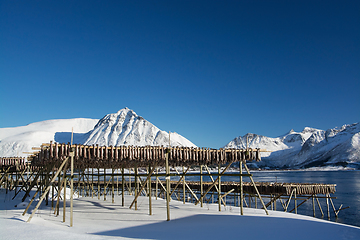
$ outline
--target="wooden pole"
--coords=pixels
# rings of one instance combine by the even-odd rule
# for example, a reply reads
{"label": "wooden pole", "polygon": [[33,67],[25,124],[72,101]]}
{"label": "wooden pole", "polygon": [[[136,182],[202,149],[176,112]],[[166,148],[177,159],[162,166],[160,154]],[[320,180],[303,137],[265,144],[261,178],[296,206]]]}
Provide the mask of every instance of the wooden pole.
{"label": "wooden pole", "polygon": [[[135,172],[134,188],[134,196],[137,196],[138,192],[138,186],[137,188],[138,184],[137,186],[138,178],[138,169],[136,165],[134,170]],[[139,209],[137,207],[137,198],[135,198],[135,210]]]}
{"label": "wooden pole", "polygon": [[[183,178],[183,204],[185,204],[186,198],[185,194],[186,195],[185,183],[186,185],[185,180],[185,175]],[[185,169],[183,165],[182,169],[183,167],[183,174],[185,171]]]}
{"label": "wooden pole", "polygon": [[[152,215],[152,207],[151,196],[152,198],[151,189],[151,178],[152,177],[148,177],[148,187],[149,203],[149,215]],[[149,164],[149,171],[148,169],[149,176],[151,176],[151,167]]]}
{"label": "wooden pole", "polygon": [[114,192],[114,169],[112,166],[112,203],[116,202],[115,201],[114,197],[115,193]]}
{"label": "wooden pole", "polygon": [[[204,166],[200,165],[200,195],[204,194],[203,193],[203,183],[202,168]],[[202,197],[200,204],[201,202],[201,207],[203,207],[203,199]]]}
{"label": "wooden pole", "polygon": [[70,196],[70,227],[74,226],[73,225],[73,197],[74,193],[73,188],[73,183],[74,165],[74,148],[72,147],[70,152],[71,168],[71,172],[70,189],[71,189]]}
{"label": "wooden pole", "polygon": [[218,178],[218,210],[221,211],[221,180],[220,169],[221,165],[219,163],[218,165],[218,175],[219,173]]}
{"label": "wooden pole", "polygon": [[329,195],[326,195],[327,199],[326,197],[327,211],[328,218],[330,221],[330,215],[329,202],[329,198],[327,196]]}
{"label": "wooden pole", "polygon": [[[169,158],[170,149],[167,149],[165,156],[166,164],[166,197],[167,215],[167,221],[170,221],[170,188],[170,172],[168,160]],[[169,137],[170,139],[170,135],[169,133]]]}
{"label": "wooden pole", "polygon": [[294,191],[295,189],[294,194],[295,211],[295,214],[297,214],[297,190],[295,187]]}
{"label": "wooden pole", "polygon": [[94,168],[90,168],[92,169],[91,184],[92,191],[91,195],[92,199],[94,194],[94,189],[93,184],[94,186],[93,182],[94,184],[94,175],[93,177],[94,173]]}
{"label": "wooden pole", "polygon": [[240,178],[240,214],[243,215],[243,181],[242,172],[243,174],[242,169],[242,161],[239,162]]}
{"label": "wooden pole", "polygon": [[158,193],[158,182],[159,180],[157,174],[158,176],[158,168],[156,168],[156,180],[155,189],[156,187],[155,192],[155,198],[157,201]]}
{"label": "wooden pole", "polygon": [[312,195],[312,201],[313,213],[313,217],[315,217],[315,200],[314,202],[315,198],[314,200],[314,195]]}
{"label": "wooden pole", "polygon": [[63,175],[64,183],[63,187],[64,191],[63,202],[63,222],[65,222],[66,208],[66,181],[67,183],[66,175],[66,171],[64,168]]}
{"label": "wooden pole", "polygon": [[105,183],[107,183],[106,179],[107,175],[106,174],[106,168],[104,168],[104,190],[103,191],[104,201],[106,201],[106,196],[107,192],[106,188],[107,184]]}
{"label": "wooden pole", "polygon": [[98,189],[98,200],[100,200],[101,191],[100,184],[100,168],[97,168],[97,175]]}
{"label": "wooden pole", "polygon": [[124,170],[124,168],[123,166],[121,172],[122,170],[122,205],[123,207],[125,202],[124,199],[125,183]]}

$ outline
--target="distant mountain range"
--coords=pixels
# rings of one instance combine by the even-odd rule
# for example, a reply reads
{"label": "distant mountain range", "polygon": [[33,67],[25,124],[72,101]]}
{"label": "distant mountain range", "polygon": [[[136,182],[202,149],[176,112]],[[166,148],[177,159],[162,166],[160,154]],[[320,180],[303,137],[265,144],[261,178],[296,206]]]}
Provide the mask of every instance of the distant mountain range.
{"label": "distant mountain range", "polygon": [[[169,133],[161,130],[130,109],[124,108],[113,114],[108,114],[99,120],[82,118],[41,121],[24,126],[11,128],[0,128],[0,157],[27,156],[26,152],[32,152],[32,148],[51,141],[62,143],[71,142],[71,131],[74,130],[74,143],[89,145],[97,144],[101,146],[108,146],[131,145],[144,146],[148,145],[155,146],[161,145],[168,146],[169,142]],[[241,137],[237,137],[227,144],[224,148],[236,148],[241,149],[246,148],[247,140],[249,148],[259,148],[268,150],[270,152],[262,152],[262,162],[249,162],[250,166],[254,168],[279,169],[294,169],[316,167],[336,166],[351,167],[360,169],[360,124],[356,123],[351,125],[345,125],[339,128],[323,130],[306,127],[302,132],[296,132],[292,130],[287,134],[274,138],[249,133]],[[191,141],[176,133],[170,133],[171,146],[177,146],[196,147]]]}
{"label": "distant mountain range", "polygon": [[301,132],[296,132],[292,130],[287,134],[274,138],[249,133],[241,137],[237,137],[227,144],[224,148],[246,148],[247,140],[249,148],[258,148],[265,149],[272,152],[262,153],[262,161],[257,163],[253,163],[253,167],[276,169],[295,169],[315,167],[338,166],[360,168],[360,124],[356,123],[351,125],[345,125],[340,128],[327,129],[326,131],[307,127]]}

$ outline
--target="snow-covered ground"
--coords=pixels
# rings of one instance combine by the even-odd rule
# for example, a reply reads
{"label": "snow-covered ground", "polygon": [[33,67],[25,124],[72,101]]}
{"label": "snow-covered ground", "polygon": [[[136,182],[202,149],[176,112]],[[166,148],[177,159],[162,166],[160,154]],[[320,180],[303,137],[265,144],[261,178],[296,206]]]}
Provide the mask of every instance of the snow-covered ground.
{"label": "snow-covered ground", "polygon": [[[25,222],[30,215],[21,216],[26,204],[20,202],[21,196],[11,201],[14,191],[6,195],[4,189],[0,189],[0,239],[124,239],[263,239],[360,239],[360,228],[336,223],[305,216],[281,212],[269,211],[270,215],[266,216],[264,210],[244,208],[245,215],[240,217],[239,208],[231,206],[223,207],[220,213],[216,204],[204,204],[203,208],[190,203],[184,203],[172,200],[170,204],[171,208],[171,221],[166,221],[166,202],[162,199],[152,198],[152,205],[153,215],[148,215],[148,198],[142,196],[138,200],[138,210],[128,209],[134,196],[125,196],[125,207],[121,207],[121,197],[117,196],[113,204],[111,200],[111,196],[107,196],[107,200],[88,197],[74,199],[74,226],[69,228],[69,208],[67,208],[66,223],[62,223],[62,209],[58,217],[54,216],[50,206],[42,205],[29,224]],[[31,209],[37,204],[33,202]]]}

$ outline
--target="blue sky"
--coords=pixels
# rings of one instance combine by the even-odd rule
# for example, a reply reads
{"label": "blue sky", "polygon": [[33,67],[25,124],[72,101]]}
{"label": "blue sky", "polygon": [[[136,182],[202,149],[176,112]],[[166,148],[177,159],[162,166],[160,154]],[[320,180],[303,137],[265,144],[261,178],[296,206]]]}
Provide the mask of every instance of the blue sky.
{"label": "blue sky", "polygon": [[199,146],[217,148],[222,147],[234,138],[250,132],[273,137],[284,134],[290,130],[300,131],[307,126],[324,129],[360,121],[360,1],[0,1],[0,127],[20,126],[43,120],[85,117],[90,118],[100,118],[109,113],[114,113],[127,106],[163,130],[178,132]]}

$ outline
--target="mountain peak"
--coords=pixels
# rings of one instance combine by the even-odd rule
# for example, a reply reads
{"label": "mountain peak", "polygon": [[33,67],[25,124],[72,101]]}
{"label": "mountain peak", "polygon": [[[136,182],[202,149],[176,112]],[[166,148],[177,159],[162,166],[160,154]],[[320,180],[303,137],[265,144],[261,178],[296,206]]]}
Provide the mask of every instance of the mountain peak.
{"label": "mountain peak", "polygon": [[303,133],[312,133],[317,132],[320,130],[318,129],[317,129],[309,127],[305,127],[302,132]]}
{"label": "mountain peak", "polygon": [[[87,145],[98,144],[102,146],[110,146],[129,145],[144,146],[149,145],[153,146],[158,145],[167,145],[169,138],[169,134],[166,132],[161,130],[151,123],[142,117],[137,115],[134,111],[126,107],[121,109],[116,113],[108,114],[101,119],[99,121],[91,132],[89,132],[89,136],[84,144]],[[176,138],[171,138],[171,146],[187,146],[194,147],[195,145],[185,138],[180,135]]]}

